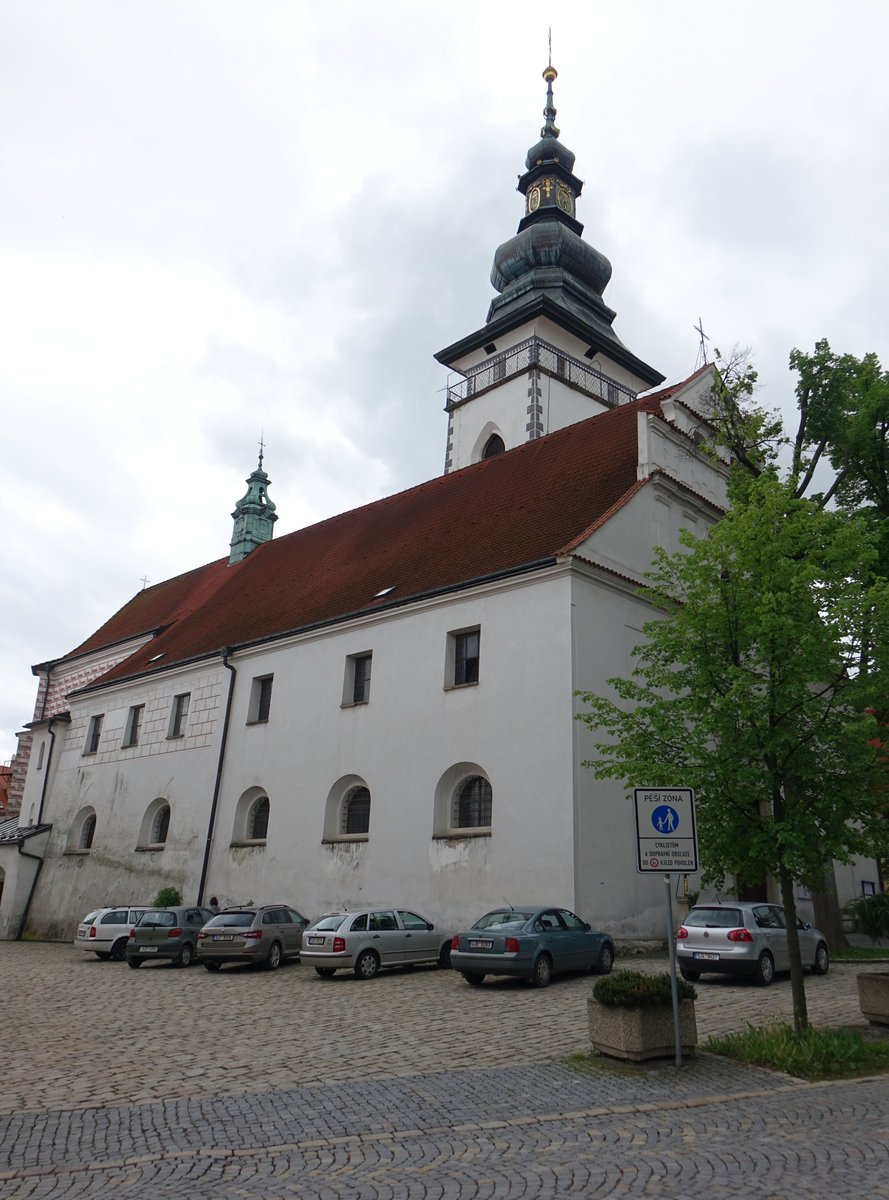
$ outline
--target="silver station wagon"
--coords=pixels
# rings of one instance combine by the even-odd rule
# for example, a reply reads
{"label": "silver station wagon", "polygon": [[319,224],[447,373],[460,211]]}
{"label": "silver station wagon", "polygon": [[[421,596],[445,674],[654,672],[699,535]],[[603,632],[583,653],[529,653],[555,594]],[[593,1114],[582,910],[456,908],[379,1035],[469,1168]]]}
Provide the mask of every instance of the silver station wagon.
{"label": "silver station wagon", "polygon": [[326,915],[313,922],[302,937],[302,961],[312,965],[321,977],[331,977],[338,969],[351,969],[360,979],[371,979],[383,968],[435,962],[442,967],[449,967],[451,947],[451,932],[439,930],[424,917],[410,910],[380,907]]}
{"label": "silver station wagon", "polygon": [[[746,977],[763,986],[771,984],[776,972],[789,970],[789,954],[785,911],[780,905],[763,902],[740,901],[697,905],[690,910],[678,931],[676,945],[677,960],[682,976],[689,981],[696,981],[704,972]],[[827,974],[829,967],[829,955],[826,939],[819,930],[796,919],[803,967],[815,974]]]}
{"label": "silver station wagon", "polygon": [[97,909],[87,914],[80,923],[73,942],[75,948],[95,953],[98,958],[124,962],[130,930],[149,909],[148,905],[125,905]]}

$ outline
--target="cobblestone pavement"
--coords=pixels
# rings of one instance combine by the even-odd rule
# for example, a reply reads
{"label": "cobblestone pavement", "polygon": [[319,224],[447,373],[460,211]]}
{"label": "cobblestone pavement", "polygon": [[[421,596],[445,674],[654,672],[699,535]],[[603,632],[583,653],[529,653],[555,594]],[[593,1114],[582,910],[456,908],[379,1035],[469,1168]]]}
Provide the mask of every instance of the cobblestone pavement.
{"label": "cobblestone pavement", "polygon": [[[271,975],[237,967],[216,975],[152,965],[136,973],[58,945],[0,943],[0,977],[3,981],[3,1065],[0,1080],[0,1200],[111,1196],[125,1200],[159,1197],[366,1197],[378,1200],[587,1196],[737,1197],[889,1197],[889,1080],[808,1085],[703,1054],[683,1066],[573,1065],[552,1061],[589,1048],[584,1021],[590,977],[558,980],[544,992],[504,980],[469,989],[456,973],[425,970],[388,974],[366,984],[344,975],[326,981],[295,964]],[[713,981],[699,985],[698,1026],[702,1037],[789,1014],[789,983],[782,981],[767,990]],[[869,966],[835,966],[827,977],[806,979],[811,1016],[816,1024],[861,1025],[854,975]],[[636,960],[645,969],[663,969],[663,961]]]}

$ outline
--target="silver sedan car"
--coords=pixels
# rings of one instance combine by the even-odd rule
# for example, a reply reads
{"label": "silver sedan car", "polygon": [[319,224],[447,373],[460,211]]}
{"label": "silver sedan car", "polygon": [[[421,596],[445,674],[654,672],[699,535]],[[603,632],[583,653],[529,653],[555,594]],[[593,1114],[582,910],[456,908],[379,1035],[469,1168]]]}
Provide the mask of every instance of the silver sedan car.
{"label": "silver sedan car", "polygon": [[313,966],[320,977],[331,977],[339,969],[352,969],[358,978],[371,979],[383,968],[436,962],[440,967],[448,967],[451,949],[451,931],[440,930],[424,917],[410,910],[379,907],[326,915],[313,922],[303,934],[301,956],[303,961]]}
{"label": "silver sedan car", "polygon": [[[770,985],[776,972],[790,969],[785,911],[780,905],[763,902],[737,901],[700,904],[690,910],[678,931],[676,945],[677,961],[682,975],[686,980],[697,981],[702,973],[716,973],[749,978],[761,986]],[[829,954],[826,939],[818,929],[797,919],[797,927],[803,966],[816,974],[827,974],[829,967]]]}

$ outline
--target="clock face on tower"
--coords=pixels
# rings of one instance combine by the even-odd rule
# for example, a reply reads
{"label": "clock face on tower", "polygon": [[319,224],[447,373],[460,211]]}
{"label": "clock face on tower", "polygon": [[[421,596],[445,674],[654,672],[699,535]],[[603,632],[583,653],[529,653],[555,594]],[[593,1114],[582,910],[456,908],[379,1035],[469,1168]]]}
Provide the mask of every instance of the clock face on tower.
{"label": "clock face on tower", "polygon": [[527,201],[529,214],[535,212],[540,205],[541,197],[540,188],[536,186],[530,189]]}
{"label": "clock face on tower", "polygon": [[560,208],[569,215],[573,215],[574,209],[574,202],[573,197],[569,189],[564,186],[559,186],[557,193],[557,202]]}

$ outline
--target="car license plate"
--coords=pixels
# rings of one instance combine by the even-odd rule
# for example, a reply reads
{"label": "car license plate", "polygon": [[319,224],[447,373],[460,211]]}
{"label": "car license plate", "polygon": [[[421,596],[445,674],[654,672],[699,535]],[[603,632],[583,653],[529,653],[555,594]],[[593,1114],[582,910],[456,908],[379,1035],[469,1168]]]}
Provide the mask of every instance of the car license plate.
{"label": "car license plate", "polygon": [[471,939],[469,942],[469,949],[491,950],[493,946],[493,941],[490,939]]}
{"label": "car license plate", "polygon": [[706,952],[693,952],[692,958],[696,960],[719,961],[720,956],[718,953]]}
{"label": "car license plate", "polygon": [[139,952],[142,954],[156,953],[158,948],[155,946],[143,946],[139,948]]}
{"label": "car license plate", "polygon": [[307,944],[315,946],[321,946],[325,944],[325,937],[309,936],[307,939]]}
{"label": "car license plate", "polygon": [[233,941],[233,935],[212,935],[211,940],[215,942],[224,941]]}

